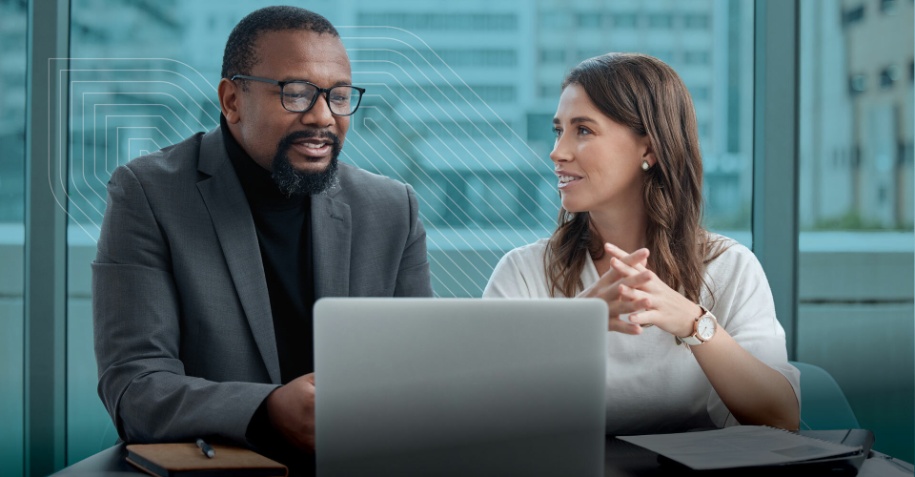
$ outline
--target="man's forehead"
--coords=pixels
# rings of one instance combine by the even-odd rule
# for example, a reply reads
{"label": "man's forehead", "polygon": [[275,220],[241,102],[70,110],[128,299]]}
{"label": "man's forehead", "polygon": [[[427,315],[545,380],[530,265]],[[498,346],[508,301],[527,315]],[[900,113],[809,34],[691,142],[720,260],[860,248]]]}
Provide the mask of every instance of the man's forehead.
{"label": "man's forehead", "polygon": [[295,55],[309,58],[315,61],[331,61],[349,64],[348,57],[340,37],[327,33],[322,33],[306,30],[278,30],[264,32],[257,37],[256,48],[259,54],[265,56],[275,52],[281,55]]}
{"label": "man's forehead", "polygon": [[257,39],[257,65],[275,74],[282,74],[288,76],[278,80],[303,79],[301,71],[308,70],[309,74],[334,76],[333,81],[347,80],[351,73],[349,58],[339,37],[326,33],[320,33],[304,30],[280,30],[282,31],[266,32]]}

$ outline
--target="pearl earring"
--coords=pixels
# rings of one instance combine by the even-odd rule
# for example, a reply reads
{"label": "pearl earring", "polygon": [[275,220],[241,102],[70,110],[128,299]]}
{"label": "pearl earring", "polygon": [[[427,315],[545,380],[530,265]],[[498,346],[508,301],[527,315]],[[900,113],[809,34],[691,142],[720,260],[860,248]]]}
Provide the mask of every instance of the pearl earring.
{"label": "pearl earring", "polygon": [[643,160],[641,167],[643,171],[648,171],[651,166],[647,160]]}

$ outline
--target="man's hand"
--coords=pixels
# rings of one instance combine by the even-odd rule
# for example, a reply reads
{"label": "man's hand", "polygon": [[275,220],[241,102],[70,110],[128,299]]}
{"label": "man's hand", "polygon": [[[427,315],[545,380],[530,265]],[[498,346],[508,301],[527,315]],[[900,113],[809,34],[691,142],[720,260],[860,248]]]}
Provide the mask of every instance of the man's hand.
{"label": "man's hand", "polygon": [[273,391],[267,398],[266,402],[269,420],[274,429],[278,430],[286,440],[296,447],[305,450],[313,452],[315,445],[315,415],[314,408],[315,397],[314,372],[300,377]]}

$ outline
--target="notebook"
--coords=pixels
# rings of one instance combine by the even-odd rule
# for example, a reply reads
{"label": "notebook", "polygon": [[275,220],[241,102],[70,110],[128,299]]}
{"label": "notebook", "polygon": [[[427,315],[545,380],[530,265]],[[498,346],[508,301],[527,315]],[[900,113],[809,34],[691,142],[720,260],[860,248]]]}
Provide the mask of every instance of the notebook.
{"label": "notebook", "polygon": [[603,474],[605,406],[607,306],[598,300],[421,299],[324,298],[314,308],[316,411],[316,458],[319,475],[561,475],[594,476]]}
{"label": "notebook", "polygon": [[733,473],[738,468],[743,476],[758,473],[785,475],[797,473],[810,475],[822,472],[831,475],[855,475],[869,452],[874,440],[872,432],[862,429],[831,431],[804,431],[800,434],[765,426],[753,426],[747,425],[704,431],[667,434],[632,436],[618,436],[617,438],[640,446],[659,454],[659,461],[663,464],[709,473]]}
{"label": "notebook", "polygon": [[161,477],[286,477],[288,468],[279,463],[250,450],[238,447],[213,444],[212,447],[215,452],[214,458],[207,458],[194,443],[159,443],[155,444],[132,444],[126,446],[127,452],[126,460],[148,474]]}

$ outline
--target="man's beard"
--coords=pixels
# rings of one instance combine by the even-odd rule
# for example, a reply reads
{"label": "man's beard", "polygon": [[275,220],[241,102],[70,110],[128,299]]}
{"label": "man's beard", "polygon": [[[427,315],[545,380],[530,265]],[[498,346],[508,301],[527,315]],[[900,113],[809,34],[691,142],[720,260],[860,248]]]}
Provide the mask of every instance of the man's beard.
{"label": "man's beard", "polygon": [[[281,192],[288,197],[310,195],[325,191],[335,183],[338,162],[337,158],[341,150],[339,138],[331,132],[307,131],[299,131],[286,136],[278,144],[277,151],[272,164],[272,178]],[[291,163],[288,156],[289,150],[296,141],[314,138],[324,139],[331,142],[331,160],[324,170],[319,172],[301,171],[294,168]]]}

